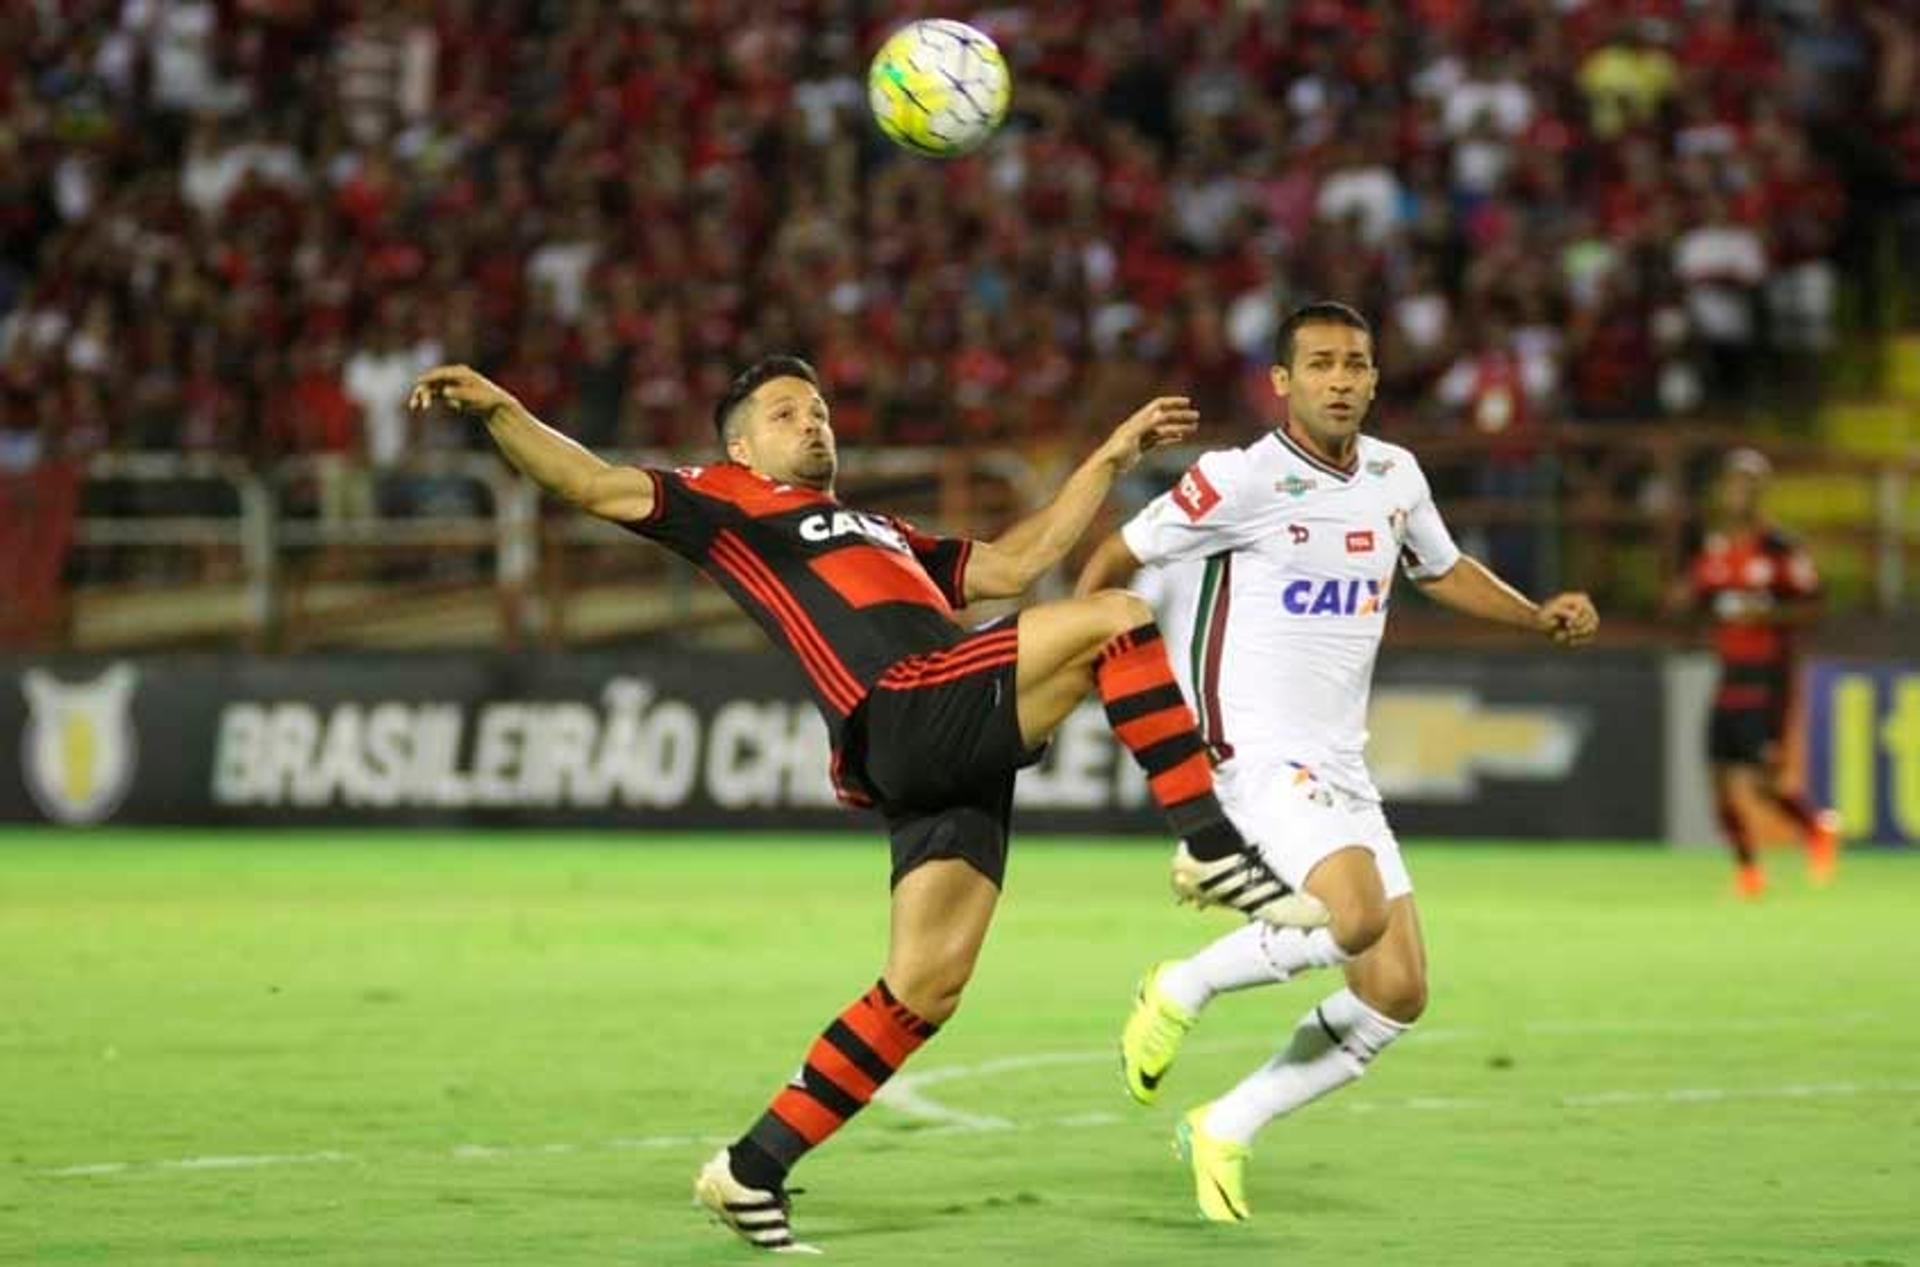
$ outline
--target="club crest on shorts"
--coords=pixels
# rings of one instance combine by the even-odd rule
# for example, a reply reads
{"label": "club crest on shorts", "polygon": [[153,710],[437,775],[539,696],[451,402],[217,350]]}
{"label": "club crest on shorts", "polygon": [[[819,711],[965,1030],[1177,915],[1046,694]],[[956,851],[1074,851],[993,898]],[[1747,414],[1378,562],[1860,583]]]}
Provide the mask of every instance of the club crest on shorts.
{"label": "club crest on shorts", "polygon": [[117,662],[91,681],[68,684],[37,668],[26,673],[21,681],[29,712],[22,744],[22,765],[26,786],[35,803],[49,819],[66,824],[85,824],[103,821],[117,809],[134,779],[139,748],[131,717],[131,706],[138,683],[138,673],[130,664]]}

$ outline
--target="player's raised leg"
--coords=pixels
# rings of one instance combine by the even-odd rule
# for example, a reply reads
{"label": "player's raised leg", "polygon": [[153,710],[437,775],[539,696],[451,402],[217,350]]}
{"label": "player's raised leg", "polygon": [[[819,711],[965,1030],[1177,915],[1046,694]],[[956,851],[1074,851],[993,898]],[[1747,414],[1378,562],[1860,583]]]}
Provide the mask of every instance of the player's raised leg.
{"label": "player's raised leg", "polygon": [[1175,861],[1175,892],[1202,905],[1226,905],[1273,925],[1315,925],[1325,919],[1315,904],[1291,892],[1249,846],[1221,806],[1214,789],[1212,767],[1193,714],[1177,685],[1150,605],[1127,591],[1110,590],[1026,609],[1020,616],[1017,673],[1018,713],[1022,739],[1032,747],[1044,742],[1088,693],[1097,690],[1115,734],[1147,775],[1149,788],[1180,844]]}
{"label": "player's raised leg", "polygon": [[809,1049],[800,1070],[747,1133],[709,1162],[696,1181],[696,1198],[718,1218],[757,1248],[807,1253],[792,1237],[784,1180],[793,1166],[868,1104],[893,1073],[954,1013],[979,955],[999,894],[996,884],[960,858],[939,858],[919,865],[900,880],[893,893],[889,950],[884,975],[827,1026]]}

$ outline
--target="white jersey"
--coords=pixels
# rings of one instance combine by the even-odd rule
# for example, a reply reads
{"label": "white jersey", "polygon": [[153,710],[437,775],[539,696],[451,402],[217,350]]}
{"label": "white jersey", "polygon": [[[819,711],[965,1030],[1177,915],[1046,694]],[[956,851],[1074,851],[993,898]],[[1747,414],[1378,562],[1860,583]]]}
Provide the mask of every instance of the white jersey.
{"label": "white jersey", "polygon": [[[1206,740],[1219,756],[1299,762],[1324,781],[1373,801],[1380,799],[1365,765],[1366,721],[1373,668],[1384,629],[1396,559],[1413,579],[1433,579],[1452,569],[1460,555],[1433,502],[1425,476],[1409,450],[1363,435],[1358,440],[1353,468],[1345,472],[1312,455],[1277,430],[1244,448],[1208,452],[1171,488],[1138,513],[1121,531],[1130,550],[1142,563],[1199,574],[1196,596],[1173,603],[1165,631]],[[1171,578],[1174,594],[1192,589],[1190,576]]]}

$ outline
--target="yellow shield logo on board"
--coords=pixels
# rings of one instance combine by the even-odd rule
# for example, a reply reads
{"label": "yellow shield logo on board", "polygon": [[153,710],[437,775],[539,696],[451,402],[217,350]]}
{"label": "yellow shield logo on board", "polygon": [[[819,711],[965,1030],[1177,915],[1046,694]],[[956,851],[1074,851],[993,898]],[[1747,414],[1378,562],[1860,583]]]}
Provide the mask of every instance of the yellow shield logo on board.
{"label": "yellow shield logo on board", "polygon": [[68,684],[37,668],[23,675],[22,684],[29,711],[22,753],[26,787],[40,810],[52,821],[70,824],[101,822],[115,812],[130,786],[136,769],[138,745],[129,710],[139,681],[137,670],[124,662],[115,664],[92,681]]}

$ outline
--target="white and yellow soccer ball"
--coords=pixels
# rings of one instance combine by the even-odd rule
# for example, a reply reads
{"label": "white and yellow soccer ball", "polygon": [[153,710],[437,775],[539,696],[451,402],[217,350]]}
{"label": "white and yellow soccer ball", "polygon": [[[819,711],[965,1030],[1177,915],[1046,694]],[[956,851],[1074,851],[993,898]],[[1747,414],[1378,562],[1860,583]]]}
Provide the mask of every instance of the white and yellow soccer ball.
{"label": "white and yellow soccer ball", "polygon": [[892,142],[921,155],[944,158],[966,153],[982,144],[1003,122],[1011,99],[1011,78],[1003,56],[990,38],[971,26],[953,20],[935,19],[912,22],[892,34],[880,48],[869,69],[868,87],[870,108],[880,129]]}

